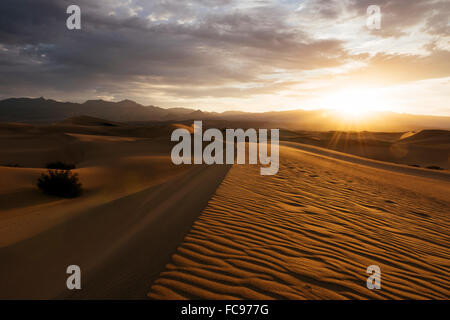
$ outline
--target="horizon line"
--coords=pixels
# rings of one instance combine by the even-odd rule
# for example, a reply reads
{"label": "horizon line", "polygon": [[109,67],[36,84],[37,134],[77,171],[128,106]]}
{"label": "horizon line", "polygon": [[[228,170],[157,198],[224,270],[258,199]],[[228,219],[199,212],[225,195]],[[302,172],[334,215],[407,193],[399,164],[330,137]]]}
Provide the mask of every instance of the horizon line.
{"label": "horizon line", "polygon": [[[132,102],[140,106],[148,108],[150,107],[154,107],[167,110],[174,109],[186,109],[194,111],[192,112],[198,111],[206,113],[215,114],[213,113],[219,114],[230,113],[237,112],[235,113],[254,114],[263,114],[276,112],[277,113],[294,111],[313,112],[322,111],[326,111],[337,112],[331,108],[315,108],[311,109],[301,108],[297,108],[285,110],[273,110],[256,112],[254,111],[230,110],[224,111],[206,111],[200,107],[195,107],[197,108],[179,106],[177,107],[166,107],[158,105],[148,104],[150,105],[143,104],[134,100],[127,98],[120,100],[107,100],[99,98],[100,99],[87,99],[82,102],[55,99],[53,98],[45,98],[44,96],[34,97],[26,96],[20,97],[16,97],[12,97],[4,98],[0,98],[0,103],[7,100],[18,99],[22,99],[37,100],[41,99],[47,101],[53,101],[61,103],[85,104],[90,101],[98,101],[112,103],[119,103],[127,101]],[[389,113],[401,115],[422,116],[431,117],[450,118],[450,114],[446,115],[426,114],[399,112],[387,110],[373,110],[369,113],[376,114],[385,113]]]}

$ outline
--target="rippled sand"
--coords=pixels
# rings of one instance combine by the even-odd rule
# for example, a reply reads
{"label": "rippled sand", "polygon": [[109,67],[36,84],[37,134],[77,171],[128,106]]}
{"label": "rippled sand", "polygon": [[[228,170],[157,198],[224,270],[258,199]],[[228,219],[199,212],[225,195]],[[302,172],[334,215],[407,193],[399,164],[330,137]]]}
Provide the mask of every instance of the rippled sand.
{"label": "rippled sand", "polygon": [[[449,298],[450,294],[450,201],[450,182],[411,175],[315,155],[286,147],[281,147],[280,173],[275,176],[259,176],[259,166],[234,166],[173,256],[171,262],[151,287],[149,297],[159,299],[182,299],[186,298],[217,299],[387,299]],[[366,268],[371,265],[381,266],[382,289],[370,291],[366,286]]]}

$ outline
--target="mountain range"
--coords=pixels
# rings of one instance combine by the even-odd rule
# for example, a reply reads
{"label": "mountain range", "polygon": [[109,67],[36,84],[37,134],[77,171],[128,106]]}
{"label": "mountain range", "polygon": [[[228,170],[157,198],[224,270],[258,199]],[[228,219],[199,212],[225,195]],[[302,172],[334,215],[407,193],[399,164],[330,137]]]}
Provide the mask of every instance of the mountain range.
{"label": "mountain range", "polygon": [[237,111],[229,111],[221,113],[196,110],[185,108],[163,108],[155,106],[145,106],[130,100],[125,100],[118,102],[113,102],[101,100],[89,100],[83,103],[62,102],[42,98],[12,98],[0,101],[0,122],[14,122],[51,123],[74,117],[83,116],[95,117],[120,122],[141,122],[150,121],[154,122],[200,120],[218,120],[263,123],[271,127],[275,126],[292,129],[325,131],[330,130],[352,130],[385,131],[405,131],[429,129],[450,129],[450,117],[403,114],[391,112],[375,112],[365,119],[358,121],[350,121],[335,111],[329,110],[300,110],[256,113]]}

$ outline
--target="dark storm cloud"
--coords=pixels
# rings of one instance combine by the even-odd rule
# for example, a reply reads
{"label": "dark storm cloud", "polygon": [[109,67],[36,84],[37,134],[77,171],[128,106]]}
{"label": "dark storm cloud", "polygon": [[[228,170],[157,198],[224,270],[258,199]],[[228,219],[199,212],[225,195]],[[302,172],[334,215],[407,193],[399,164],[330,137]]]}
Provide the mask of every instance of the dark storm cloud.
{"label": "dark storm cloud", "polygon": [[[288,7],[268,0],[252,1],[253,5],[245,8],[240,7],[245,1],[223,0],[165,1],[123,0],[76,1],[60,0],[1,0],[0,5],[0,91],[3,96],[14,95],[50,95],[61,98],[78,95],[86,98],[90,95],[130,95],[130,89],[156,91],[182,97],[222,96],[227,92],[230,96],[258,94],[284,88],[284,84],[272,85],[260,77],[284,70],[295,72],[340,66],[358,57],[347,54],[342,41],[330,38],[318,38],[304,30],[300,30],[286,19],[295,8],[295,0]],[[384,16],[383,25],[389,34],[394,35],[404,27],[425,21],[424,27],[431,32],[440,33],[448,31],[443,12],[448,9],[448,3],[438,1],[435,7],[428,1],[399,1],[379,0]],[[342,5],[342,1],[308,0],[308,13],[313,12],[322,19],[336,19],[345,11],[364,13],[370,1],[349,1],[347,6]],[[82,31],[69,31],[66,27],[66,7],[71,4],[80,5],[82,12]],[[236,84],[256,83],[253,89],[235,89]],[[218,88],[207,92],[207,86]],[[440,21],[433,24],[431,16]],[[437,13],[432,8],[439,8]]]}
{"label": "dark storm cloud", "polygon": [[[180,1],[135,2],[135,6],[120,5],[119,1],[108,2],[76,1],[82,9],[82,31],[70,31],[65,28],[66,15],[65,10],[72,1],[60,1],[2,0],[0,14],[0,42],[4,48],[0,54],[0,64],[3,76],[0,82],[4,92],[9,89],[18,91],[27,90],[36,91],[40,89],[65,90],[85,90],[94,88],[111,86],[111,93],[131,81],[149,82],[155,84],[219,85],[230,81],[243,82],[254,81],[259,75],[277,68],[309,69],[340,64],[339,60],[346,55],[338,40],[315,40],[287,25],[283,20],[285,13],[282,8],[262,6],[249,10],[226,10],[231,1],[192,1],[193,6]],[[196,19],[190,23],[179,23],[180,19]],[[128,15],[128,10],[138,10],[139,15]],[[155,24],[149,20],[165,17]]]}

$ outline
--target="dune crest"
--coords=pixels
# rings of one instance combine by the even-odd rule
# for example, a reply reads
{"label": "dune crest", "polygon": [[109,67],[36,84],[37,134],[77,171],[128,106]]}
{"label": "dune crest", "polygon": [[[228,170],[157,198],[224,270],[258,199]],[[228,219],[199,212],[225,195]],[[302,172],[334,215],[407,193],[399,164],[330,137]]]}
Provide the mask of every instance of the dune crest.
{"label": "dune crest", "polygon": [[[446,182],[368,167],[317,156],[281,146],[281,167],[278,176],[261,177],[256,167],[248,166],[234,166],[229,173],[163,272],[150,288],[149,297],[155,299],[401,299],[444,299],[450,295],[450,255],[448,251],[450,219],[448,215],[450,184]],[[366,286],[366,268],[373,264],[381,266],[382,275],[382,290],[370,291]]]}

